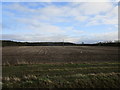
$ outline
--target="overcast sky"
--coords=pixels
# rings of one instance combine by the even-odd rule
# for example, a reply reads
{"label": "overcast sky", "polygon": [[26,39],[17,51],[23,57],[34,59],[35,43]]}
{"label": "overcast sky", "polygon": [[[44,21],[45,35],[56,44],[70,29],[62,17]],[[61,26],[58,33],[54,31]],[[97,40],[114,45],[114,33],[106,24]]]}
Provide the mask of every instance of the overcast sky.
{"label": "overcast sky", "polygon": [[2,4],[2,29],[3,27],[2,35],[2,39],[7,40],[28,41],[32,41],[53,42],[60,42],[64,40],[64,41],[69,42],[79,43],[83,42],[88,43],[93,43],[101,41],[105,41],[116,40],[118,39],[118,3],[108,2],[66,2],[43,2],[36,2],[38,3],[32,2],[4,2]]}

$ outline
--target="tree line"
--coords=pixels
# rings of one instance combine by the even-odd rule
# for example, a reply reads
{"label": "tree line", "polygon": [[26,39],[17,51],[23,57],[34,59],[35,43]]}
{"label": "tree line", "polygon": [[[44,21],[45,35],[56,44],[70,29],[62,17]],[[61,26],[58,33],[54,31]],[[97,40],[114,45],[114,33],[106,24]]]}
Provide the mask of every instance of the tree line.
{"label": "tree line", "polygon": [[20,42],[8,40],[1,40],[0,42],[2,43],[0,45],[4,46],[2,47],[7,46],[119,46],[120,44],[120,42],[118,41],[113,42],[111,41],[104,42],[100,42],[93,44],[84,44],[84,42],[83,42],[80,44],[73,43],[69,42]]}

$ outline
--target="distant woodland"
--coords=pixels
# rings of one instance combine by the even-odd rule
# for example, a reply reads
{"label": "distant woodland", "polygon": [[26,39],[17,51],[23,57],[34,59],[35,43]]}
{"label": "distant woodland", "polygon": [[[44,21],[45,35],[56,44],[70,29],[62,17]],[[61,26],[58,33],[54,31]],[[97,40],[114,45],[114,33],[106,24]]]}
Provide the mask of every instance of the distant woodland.
{"label": "distant woodland", "polygon": [[119,46],[120,44],[120,42],[119,41],[111,42],[113,41],[104,42],[100,42],[92,44],[84,44],[84,42],[83,42],[80,44],[73,43],[69,42],[20,42],[8,40],[1,40],[0,43],[1,41],[0,45],[4,46],[2,47],[7,46]]}

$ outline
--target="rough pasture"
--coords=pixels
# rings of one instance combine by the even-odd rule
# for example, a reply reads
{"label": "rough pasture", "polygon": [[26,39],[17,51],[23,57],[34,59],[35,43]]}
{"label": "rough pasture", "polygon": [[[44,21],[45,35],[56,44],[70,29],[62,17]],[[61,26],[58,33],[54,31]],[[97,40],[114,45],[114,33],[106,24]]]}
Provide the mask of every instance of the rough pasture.
{"label": "rough pasture", "polygon": [[120,71],[119,66],[120,68],[120,63],[118,60],[118,47],[113,47],[93,46],[44,46],[11,46],[7,47],[3,47],[2,50],[2,61],[3,65],[2,70],[2,82],[3,88],[120,88]]}

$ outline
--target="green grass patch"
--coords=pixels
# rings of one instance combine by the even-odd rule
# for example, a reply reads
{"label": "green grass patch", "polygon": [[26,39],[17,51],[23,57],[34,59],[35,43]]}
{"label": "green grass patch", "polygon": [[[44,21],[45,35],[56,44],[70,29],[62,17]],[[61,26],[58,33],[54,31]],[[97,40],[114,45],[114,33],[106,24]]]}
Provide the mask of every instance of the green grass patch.
{"label": "green grass patch", "polygon": [[97,88],[95,87],[102,88],[108,88],[110,87],[115,88],[119,88],[120,80],[120,71],[119,69],[120,63],[93,63],[95,64],[89,63],[79,64],[75,64],[71,63],[73,64],[37,64],[25,65],[7,66],[3,66],[3,70],[2,72],[3,76],[2,81],[3,79],[3,88],[29,88],[51,88]]}

